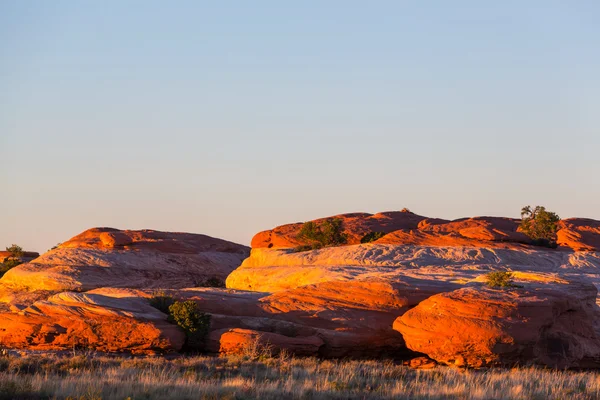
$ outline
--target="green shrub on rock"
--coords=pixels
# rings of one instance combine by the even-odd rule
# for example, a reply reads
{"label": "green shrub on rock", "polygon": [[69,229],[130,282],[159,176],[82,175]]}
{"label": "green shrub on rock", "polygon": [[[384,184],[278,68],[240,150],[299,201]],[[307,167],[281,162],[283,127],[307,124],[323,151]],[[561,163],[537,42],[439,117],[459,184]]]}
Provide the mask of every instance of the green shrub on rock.
{"label": "green shrub on rock", "polygon": [[513,283],[513,273],[508,271],[495,271],[489,273],[485,276],[488,286],[496,288],[500,287],[504,288],[509,287],[519,287]]}
{"label": "green shrub on rock", "polygon": [[556,240],[556,233],[558,228],[557,224],[560,220],[560,218],[556,213],[548,211],[542,206],[537,206],[533,209],[530,205],[522,208],[521,213],[522,221],[519,227],[521,231],[533,239],[532,244],[540,246],[553,248],[557,247]]}
{"label": "green shrub on rock", "polygon": [[204,346],[205,339],[210,327],[210,315],[199,311],[197,303],[193,301],[175,301],[169,308],[169,321],[175,323],[184,330],[187,338],[185,347],[191,350],[201,350]]}
{"label": "green shrub on rock", "polygon": [[321,224],[311,221],[304,223],[297,237],[302,240],[312,242],[310,243],[296,247],[296,251],[305,251],[325,247],[337,246],[347,243],[347,235],[343,231],[343,221],[339,218],[332,218],[324,220]]}

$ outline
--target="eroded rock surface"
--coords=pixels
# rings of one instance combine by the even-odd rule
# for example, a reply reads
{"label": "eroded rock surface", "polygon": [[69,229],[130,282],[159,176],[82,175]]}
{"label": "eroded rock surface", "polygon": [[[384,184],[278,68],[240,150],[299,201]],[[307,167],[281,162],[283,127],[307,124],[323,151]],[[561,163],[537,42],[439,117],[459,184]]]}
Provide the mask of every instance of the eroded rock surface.
{"label": "eroded rock surface", "polygon": [[155,288],[160,287],[179,288],[199,286],[209,279],[225,280],[229,273],[239,266],[248,253],[248,247],[203,235],[184,233],[168,233],[149,230],[133,231],[122,231],[110,228],[95,228],[86,231],[30,262],[17,266],[6,273],[0,280],[0,303],[21,308],[25,307],[35,300],[46,298],[48,294],[63,291],[85,291],[101,287]]}
{"label": "eroded rock surface", "polygon": [[[241,352],[256,344],[299,354],[329,357],[406,355],[410,347],[441,363],[474,366],[531,362],[562,367],[598,366],[600,321],[595,285],[600,285],[599,221],[580,219],[561,220],[557,249],[534,247],[518,229],[519,220],[483,216],[452,221],[428,218],[408,212],[341,214],[348,241],[344,246],[296,252],[301,224],[291,224],[256,234],[250,256],[246,247],[202,235],[98,228],[84,232],[37,259],[11,270],[0,282],[0,328],[0,346],[35,349],[57,349],[84,346],[102,351],[159,352],[179,351],[185,335],[167,320],[166,315],[150,307],[148,299],[159,292],[183,300],[192,300],[212,316],[207,345],[212,352]],[[491,289],[482,283],[488,271],[516,271],[521,288]],[[226,279],[227,289],[198,288],[210,278]],[[373,243],[359,243],[365,234],[384,231],[385,235]]]}
{"label": "eroded rock surface", "polygon": [[111,351],[141,353],[173,351],[180,349],[186,337],[177,327],[167,322],[165,315],[149,305],[147,300],[133,296],[115,298],[101,294],[64,292],[50,297],[46,300],[39,301],[19,312],[0,313],[0,346],[11,348],[24,348],[38,350],[90,349],[109,352]]}
{"label": "eroded rock surface", "polygon": [[404,314],[395,321],[394,328],[403,334],[407,347],[415,351],[424,353],[439,362],[452,365],[475,367],[495,365],[540,364],[558,368],[600,366],[600,337],[594,326],[597,309],[596,301],[597,291],[594,285],[578,280],[567,280],[545,275],[516,273],[515,287],[505,288],[490,288],[484,283],[432,296]]}

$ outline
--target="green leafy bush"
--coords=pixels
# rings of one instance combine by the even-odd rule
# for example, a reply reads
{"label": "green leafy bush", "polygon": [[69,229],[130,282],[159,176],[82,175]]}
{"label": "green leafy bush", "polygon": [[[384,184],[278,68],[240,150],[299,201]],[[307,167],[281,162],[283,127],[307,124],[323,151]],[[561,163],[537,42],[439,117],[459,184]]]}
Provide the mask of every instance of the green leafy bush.
{"label": "green leafy bush", "polygon": [[497,271],[488,273],[485,277],[488,286],[493,287],[517,287],[513,282],[513,273],[506,271]]}
{"label": "green leafy bush", "polygon": [[[298,235],[299,239],[313,242],[306,245],[298,246],[295,251],[305,251],[311,249],[341,245],[347,243],[347,236],[343,231],[343,221],[339,218],[333,218],[324,220],[320,225],[312,221],[304,223]],[[309,248],[306,246],[312,246]]]}
{"label": "green leafy bush", "polygon": [[370,232],[361,238],[361,243],[368,243],[373,242],[377,240],[386,235],[386,232],[375,231],[374,232]]}
{"label": "green leafy bush", "polygon": [[21,264],[22,264],[21,257],[23,257],[24,253],[21,247],[15,244],[14,244],[9,247],[6,247],[6,251],[10,253],[9,257],[4,258],[0,264],[0,278],[9,270]]}
{"label": "green leafy bush", "polygon": [[23,257],[24,253],[21,247],[15,244],[13,244],[9,247],[6,247],[6,251],[10,252],[12,258],[19,258]]}
{"label": "green leafy bush", "polygon": [[537,206],[533,209],[530,205],[522,208],[521,213],[522,221],[520,225],[521,231],[528,235],[533,240],[532,244],[547,247],[556,247],[556,240],[557,224],[560,218],[556,213],[547,211],[544,206]]}
{"label": "green leafy bush", "polygon": [[190,350],[201,350],[204,346],[205,339],[210,327],[210,315],[199,311],[197,303],[193,301],[175,301],[169,308],[169,321],[175,323],[184,330],[187,338],[185,347]]}

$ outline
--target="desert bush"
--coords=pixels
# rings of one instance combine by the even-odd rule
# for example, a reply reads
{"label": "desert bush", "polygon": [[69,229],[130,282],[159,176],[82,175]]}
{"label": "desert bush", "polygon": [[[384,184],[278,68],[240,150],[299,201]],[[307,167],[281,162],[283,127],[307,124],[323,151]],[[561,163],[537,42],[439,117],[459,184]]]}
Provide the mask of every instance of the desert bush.
{"label": "desert bush", "polygon": [[513,283],[513,273],[508,271],[495,271],[489,273],[485,276],[488,286],[493,287],[517,287]]}
{"label": "desert bush", "polygon": [[164,313],[169,315],[169,307],[175,303],[175,299],[171,296],[167,296],[165,292],[159,292],[149,299],[150,305]]}
{"label": "desert bush", "polygon": [[324,221],[319,225],[313,221],[311,221],[304,223],[298,235],[298,238],[310,241],[322,247],[335,246],[345,244],[347,241],[347,236],[343,231],[343,221],[339,218],[331,218]]}
{"label": "desert bush", "polygon": [[6,251],[10,252],[12,258],[19,258],[23,257],[24,253],[21,247],[15,244],[13,244],[9,247],[6,247]]}
{"label": "desert bush", "polygon": [[21,264],[22,264],[21,257],[23,257],[24,253],[21,247],[15,244],[14,244],[9,247],[6,247],[6,251],[10,252],[10,256],[5,258],[0,265],[0,278],[9,270]]}
{"label": "desert bush", "polygon": [[386,232],[375,231],[374,232],[370,232],[361,238],[361,243],[368,243],[373,242],[377,240],[386,235]]}
{"label": "desert bush", "polygon": [[560,218],[556,213],[548,211],[542,206],[537,206],[533,209],[530,205],[522,208],[521,213],[522,221],[519,227],[521,231],[533,239],[533,244],[548,247],[556,247],[556,240],[557,224]]}
{"label": "desert bush", "polygon": [[12,259],[6,258],[3,263],[0,263],[0,277],[1,277],[7,272],[11,269],[21,264],[22,263],[20,260],[16,259]]}
{"label": "desert bush", "polygon": [[182,328],[185,333],[187,338],[185,347],[189,350],[201,350],[204,346],[204,341],[210,327],[210,315],[199,311],[197,303],[193,301],[176,301],[169,306],[169,320]]}

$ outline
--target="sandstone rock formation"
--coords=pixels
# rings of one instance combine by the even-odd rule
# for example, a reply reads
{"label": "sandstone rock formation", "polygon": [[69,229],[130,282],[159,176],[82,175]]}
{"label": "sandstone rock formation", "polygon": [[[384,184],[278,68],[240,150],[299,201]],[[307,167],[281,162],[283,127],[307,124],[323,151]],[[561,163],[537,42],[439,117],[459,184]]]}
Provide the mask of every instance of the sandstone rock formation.
{"label": "sandstone rock formation", "polygon": [[515,288],[491,288],[482,284],[432,296],[404,314],[395,321],[394,328],[402,333],[408,348],[425,354],[439,362],[452,365],[475,367],[495,365],[512,365],[534,363],[558,368],[600,366],[600,336],[593,325],[597,310],[596,303],[597,289],[593,284],[575,280],[565,280],[537,274],[516,274]]}
{"label": "sandstone rock formation", "polygon": [[[336,215],[329,218],[338,218],[342,220],[345,232],[348,236],[348,244],[355,244],[360,243],[361,239],[367,234],[371,232],[382,232],[387,233],[402,229],[409,230],[417,228],[420,222],[427,218],[405,210],[404,211],[384,212],[375,214],[361,213],[355,213]],[[277,227],[272,230],[260,232],[253,237],[251,244],[252,248],[294,247],[306,243],[301,239],[297,238],[303,223],[295,223]],[[318,224],[328,218],[326,218],[314,220]],[[443,220],[433,220],[436,221],[445,221]]]}
{"label": "sandstone rock formation", "polygon": [[132,231],[121,231],[109,228],[94,228],[84,232],[28,263],[20,265],[7,272],[0,280],[0,303],[10,304],[14,307],[23,308],[33,301],[47,297],[49,293],[56,293],[62,291],[85,291],[100,287],[154,288],[159,287],[179,288],[199,286],[209,279],[225,280],[228,274],[235,269],[248,254],[247,247],[204,235],[184,233],[168,233],[150,230]]}
{"label": "sandstone rock formation", "polygon": [[[212,318],[206,347],[209,351],[226,353],[246,351],[253,346],[326,357],[408,355],[409,349],[422,352],[441,363],[474,366],[530,362],[561,367],[599,366],[600,311],[594,285],[600,286],[599,220],[572,219],[559,222],[558,250],[532,246],[528,238],[518,231],[519,221],[510,218],[480,217],[451,221],[427,218],[406,211],[374,214],[357,213],[340,215],[349,238],[347,245],[297,252],[294,248],[303,242],[296,238],[302,224],[289,224],[255,235],[250,256],[246,247],[201,235],[147,231],[121,231],[102,227],[86,231],[33,261],[13,269],[0,280],[0,346],[35,349],[65,349],[76,345],[106,351],[151,352],[179,351],[184,342],[183,332],[167,321],[167,316],[149,306],[149,299],[159,291],[177,299],[193,301]],[[485,273],[501,270],[516,271],[521,288],[491,289],[483,284]],[[210,278],[226,279],[227,288],[199,288]],[[361,239],[370,232],[387,233],[375,242],[360,244]],[[435,366],[429,360],[414,361],[415,367]]]}
{"label": "sandstone rock formation", "polygon": [[12,348],[24,348],[38,350],[91,349],[101,351],[127,351],[135,353],[144,353],[180,349],[185,339],[184,334],[174,325],[167,323],[165,315],[152,307],[144,299],[133,297],[114,298],[100,294],[63,292],[41,301],[17,313],[0,313],[0,346]]}
{"label": "sandstone rock formation", "polygon": [[[23,262],[27,262],[39,257],[39,253],[30,251],[24,251],[22,256],[18,258]],[[0,262],[7,258],[11,258],[12,257],[12,253],[8,251],[0,251]]]}
{"label": "sandstone rock formation", "polygon": [[590,219],[578,218],[572,218],[570,219],[563,220],[558,223],[559,229],[557,233],[558,241],[559,245],[571,248],[576,251],[600,251],[600,221]]}

